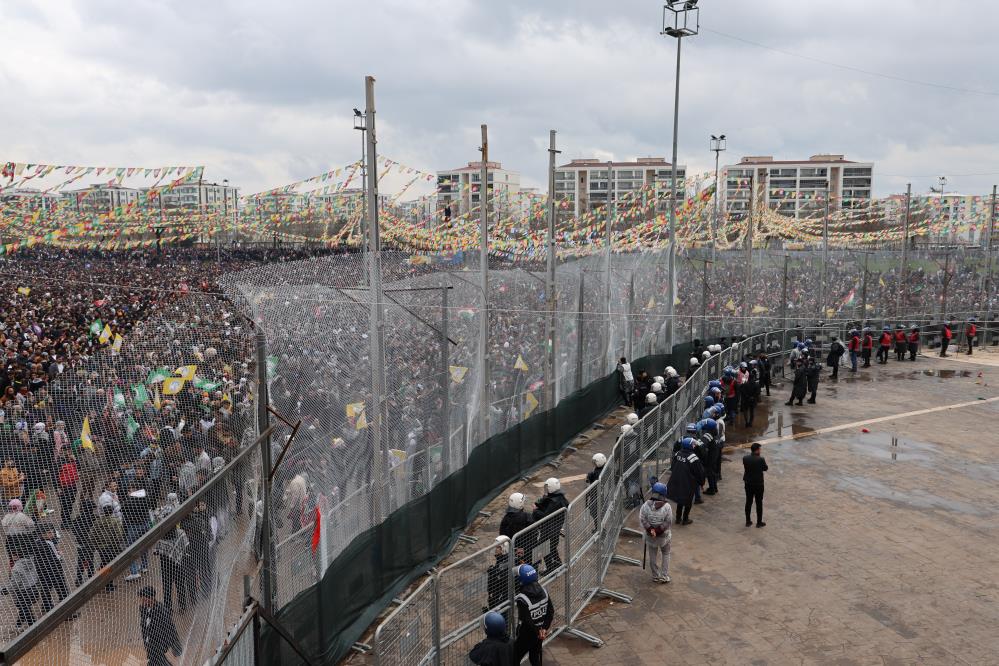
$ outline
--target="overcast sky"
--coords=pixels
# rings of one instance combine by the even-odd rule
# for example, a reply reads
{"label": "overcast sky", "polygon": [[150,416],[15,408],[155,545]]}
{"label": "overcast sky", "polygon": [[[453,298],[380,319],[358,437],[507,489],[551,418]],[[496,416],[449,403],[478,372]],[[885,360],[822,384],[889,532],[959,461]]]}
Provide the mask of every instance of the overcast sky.
{"label": "overcast sky", "polygon": [[[169,164],[205,164],[208,179],[228,178],[247,194],[316,174],[358,158],[360,135],[352,129],[351,108],[363,106],[363,75],[375,75],[380,153],[427,171],[458,166],[477,157],[480,123],[489,124],[491,157],[523,175],[528,185],[544,184],[548,129],[557,129],[562,158],[668,156],[671,148],[675,40],[661,36],[662,3],[632,0],[560,0],[336,2],[221,0],[194,3],[141,0],[50,0],[0,3],[0,102],[0,160],[66,164],[154,167]],[[875,162],[875,189],[878,196],[902,190],[910,179],[916,192],[925,192],[938,174],[948,175],[948,190],[981,194],[999,179],[999,3],[983,0],[949,3],[931,0],[701,0],[701,35],[683,42],[679,160],[694,171],[714,168],[707,141],[711,132],[729,135],[725,163],[750,154],[800,159],[819,152],[843,153],[850,159]],[[748,44],[734,37],[808,57],[906,79],[986,93],[978,94],[872,76]]]}

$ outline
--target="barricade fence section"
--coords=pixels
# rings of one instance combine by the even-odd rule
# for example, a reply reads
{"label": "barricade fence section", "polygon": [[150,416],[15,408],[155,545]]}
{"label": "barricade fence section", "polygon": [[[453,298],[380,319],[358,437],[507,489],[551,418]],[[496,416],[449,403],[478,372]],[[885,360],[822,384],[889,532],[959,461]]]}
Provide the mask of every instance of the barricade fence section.
{"label": "barricade fence section", "polygon": [[[515,534],[509,544],[491,544],[430,575],[376,630],[374,649],[379,666],[427,663],[453,665],[466,664],[467,653],[482,639],[481,620],[490,609],[503,614],[512,633],[517,625],[516,593],[520,590],[516,572],[520,564],[532,564],[556,608],[555,616],[547,641],[564,632],[599,645],[602,641],[573,625],[588,603],[600,593],[628,602],[630,597],[602,586],[613,561],[629,562],[615,553],[620,532],[642,500],[650,476],[663,477],[668,471],[675,443],[684,436],[685,423],[699,420],[708,379],[717,377],[723,368],[766,351],[769,340],[796,336],[784,330],[750,337],[709,357],[681,386],[678,391],[644,415],[629,433],[619,436],[599,477],[563,509],[559,509]],[[437,621],[436,632],[425,623]]]}

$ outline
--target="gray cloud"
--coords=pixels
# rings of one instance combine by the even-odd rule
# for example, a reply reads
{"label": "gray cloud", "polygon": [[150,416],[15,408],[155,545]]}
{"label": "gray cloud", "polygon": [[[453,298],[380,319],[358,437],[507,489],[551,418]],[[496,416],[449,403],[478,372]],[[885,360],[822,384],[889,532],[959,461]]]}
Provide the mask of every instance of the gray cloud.
{"label": "gray cloud", "polygon": [[[548,128],[558,128],[563,157],[669,155],[671,139],[674,41],[660,36],[661,5],[634,0],[483,3],[471,0],[353,3],[235,1],[192,3],[60,0],[46,3],[6,3],[0,6],[0,35],[6,54],[0,65],[7,120],[0,128],[3,159],[67,163],[130,164],[205,163],[211,178],[229,178],[251,192],[300,178],[358,158],[360,137],[351,129],[350,108],[363,105],[363,75],[377,76],[380,152],[429,171],[476,159],[479,123],[489,123],[492,155],[536,184],[544,182]],[[921,0],[819,2],[796,0],[703,0],[700,36],[684,42],[680,127],[680,160],[696,170],[709,170],[708,134],[722,132],[729,136],[729,162],[744,154],[769,154],[790,158],[831,151],[876,163],[876,188],[880,194],[902,190],[909,179],[923,192],[939,172],[949,174],[952,189],[983,193],[999,176],[961,176],[998,171],[999,130],[994,124],[999,96],[965,94],[861,74],[753,46],[722,35],[732,35],[780,49],[900,77],[999,93],[993,34],[999,8],[983,1],[947,5]]]}

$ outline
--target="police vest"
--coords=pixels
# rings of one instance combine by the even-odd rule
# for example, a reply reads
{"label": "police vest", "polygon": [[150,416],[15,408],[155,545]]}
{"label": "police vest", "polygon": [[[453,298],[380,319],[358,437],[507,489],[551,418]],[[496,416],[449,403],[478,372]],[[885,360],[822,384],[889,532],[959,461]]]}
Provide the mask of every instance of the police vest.
{"label": "police vest", "polygon": [[536,600],[532,600],[526,594],[521,593],[516,596],[516,600],[526,605],[530,619],[535,626],[540,626],[546,616],[549,599],[547,592],[542,587],[543,596]]}

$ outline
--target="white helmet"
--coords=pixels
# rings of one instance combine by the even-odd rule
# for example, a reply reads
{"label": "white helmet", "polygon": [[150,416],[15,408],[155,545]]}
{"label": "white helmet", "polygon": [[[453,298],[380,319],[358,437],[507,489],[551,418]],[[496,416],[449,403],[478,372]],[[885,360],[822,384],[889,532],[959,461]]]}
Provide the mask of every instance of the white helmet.
{"label": "white helmet", "polygon": [[561,485],[559,479],[552,477],[547,479],[544,484],[546,492],[550,494],[558,491],[561,489]]}
{"label": "white helmet", "polygon": [[702,356],[703,359],[705,359],[709,358],[711,354],[710,353],[709,351],[704,351],[701,356]]}
{"label": "white helmet", "polygon": [[667,375],[670,377],[676,377],[678,374],[676,370],[672,366],[668,366],[665,370]]}
{"label": "white helmet", "polygon": [[607,460],[606,456],[602,453],[598,452],[592,456],[592,460],[596,468],[602,468],[606,464]]}
{"label": "white helmet", "polygon": [[654,383],[661,385],[666,382],[662,376],[657,376],[655,377],[654,378]]}
{"label": "white helmet", "polygon": [[649,393],[646,397],[646,403],[652,405],[657,404],[657,397],[655,393]]}
{"label": "white helmet", "polygon": [[632,432],[633,426],[628,424],[625,424],[621,426],[621,435],[624,436],[629,434]]}
{"label": "white helmet", "polygon": [[699,360],[695,357],[691,357],[689,363],[690,366],[695,366],[699,365]]}
{"label": "white helmet", "polygon": [[514,509],[519,510],[523,509],[525,500],[524,494],[518,492],[510,495],[508,502],[508,506]]}
{"label": "white helmet", "polygon": [[661,383],[657,382],[652,384],[651,389],[654,393],[657,393],[662,391],[662,387]]}
{"label": "white helmet", "polygon": [[627,417],[627,421],[629,425],[634,425],[638,423],[640,419],[636,413],[630,413]]}
{"label": "white helmet", "polygon": [[504,535],[500,535],[495,538],[494,545],[502,550],[503,554],[507,554],[509,552],[510,542],[510,538]]}

